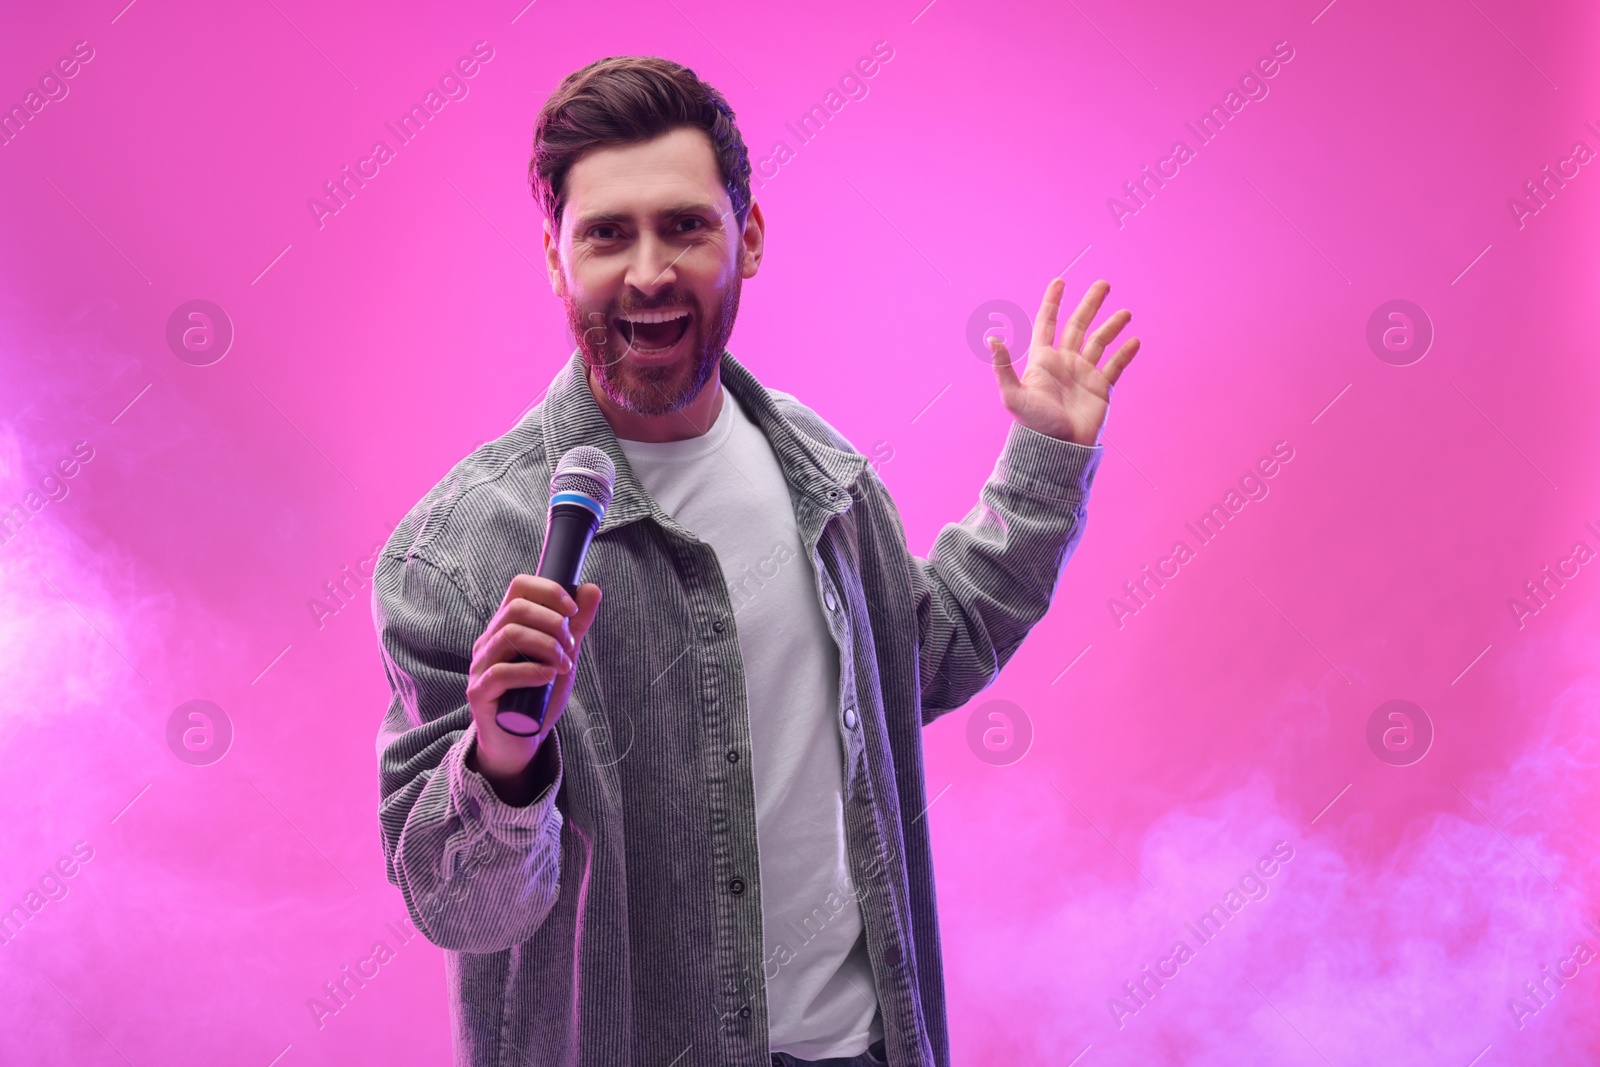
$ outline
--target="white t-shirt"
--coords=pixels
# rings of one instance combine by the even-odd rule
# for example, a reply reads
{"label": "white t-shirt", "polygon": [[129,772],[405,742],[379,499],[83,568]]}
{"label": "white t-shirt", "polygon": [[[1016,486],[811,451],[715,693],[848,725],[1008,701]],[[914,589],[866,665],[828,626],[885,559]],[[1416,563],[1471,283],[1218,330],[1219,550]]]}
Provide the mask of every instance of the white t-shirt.
{"label": "white t-shirt", "polygon": [[839,653],[825,621],[813,567],[799,539],[789,492],[776,456],[763,433],[725,388],[719,415],[707,433],[697,438],[663,443],[618,440],[640,484],[667,514],[713,548],[728,585],[745,675],[756,803],[770,1049],[809,1059],[857,1055],[883,1034],[856,888],[850,877],[843,818],[843,752],[838,713]]}

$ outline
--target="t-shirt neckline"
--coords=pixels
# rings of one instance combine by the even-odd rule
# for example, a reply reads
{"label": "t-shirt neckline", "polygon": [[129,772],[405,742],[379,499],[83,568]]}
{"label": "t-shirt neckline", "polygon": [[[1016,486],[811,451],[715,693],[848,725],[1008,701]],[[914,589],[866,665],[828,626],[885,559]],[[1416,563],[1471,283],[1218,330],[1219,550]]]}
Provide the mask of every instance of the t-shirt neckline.
{"label": "t-shirt neckline", "polygon": [[722,390],[723,400],[718,416],[707,432],[695,437],[674,441],[658,442],[618,439],[618,444],[627,454],[665,461],[684,461],[698,459],[724,446],[732,435],[735,419],[743,415],[742,408],[735,412],[737,402],[731,391],[724,386]]}

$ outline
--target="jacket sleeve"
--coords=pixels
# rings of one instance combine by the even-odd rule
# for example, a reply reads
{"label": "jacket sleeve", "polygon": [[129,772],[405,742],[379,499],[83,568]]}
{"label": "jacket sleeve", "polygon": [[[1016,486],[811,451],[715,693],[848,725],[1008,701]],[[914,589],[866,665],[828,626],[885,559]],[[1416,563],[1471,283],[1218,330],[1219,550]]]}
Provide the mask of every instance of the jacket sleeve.
{"label": "jacket sleeve", "polygon": [[465,697],[473,644],[493,614],[480,611],[448,573],[422,556],[383,554],[374,573],[373,610],[391,696],[377,741],[380,794],[379,817],[388,880],[401,890],[414,924],[432,943],[449,950],[482,954],[504,950],[531,938],[559,897],[561,813],[556,804],[562,769],[559,736],[550,738],[554,775],[548,788],[525,807],[513,807],[500,799],[484,777],[465,764],[478,733]]}
{"label": "jacket sleeve", "polygon": [[924,724],[965,703],[992,681],[1047,609],[1059,575],[1083,535],[1088,495],[1104,449],[1051,438],[1013,422],[1003,449],[977,503],[961,522],[945,525],[927,559],[911,556],[912,580],[915,601]]}

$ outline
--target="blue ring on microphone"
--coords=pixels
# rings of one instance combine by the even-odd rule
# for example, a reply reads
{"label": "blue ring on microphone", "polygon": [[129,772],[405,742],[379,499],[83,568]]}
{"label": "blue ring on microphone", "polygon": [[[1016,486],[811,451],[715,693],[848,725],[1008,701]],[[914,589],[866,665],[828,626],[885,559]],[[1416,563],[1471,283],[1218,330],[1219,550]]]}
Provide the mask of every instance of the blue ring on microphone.
{"label": "blue ring on microphone", "polygon": [[550,506],[553,507],[558,504],[565,503],[577,504],[594,513],[596,517],[603,520],[606,508],[599,502],[585,494],[569,491],[554,494],[550,499]]}

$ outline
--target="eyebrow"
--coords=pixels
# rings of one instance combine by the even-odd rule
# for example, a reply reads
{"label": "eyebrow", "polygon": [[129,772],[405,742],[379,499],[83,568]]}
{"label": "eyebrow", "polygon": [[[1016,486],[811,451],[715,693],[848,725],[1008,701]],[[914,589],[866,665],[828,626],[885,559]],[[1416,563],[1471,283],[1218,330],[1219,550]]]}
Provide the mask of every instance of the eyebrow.
{"label": "eyebrow", "polygon": [[[660,218],[670,218],[693,213],[704,213],[715,217],[720,215],[714,205],[704,201],[689,201],[670,206],[657,213]],[[579,216],[575,224],[578,229],[604,223],[614,224],[632,222],[633,216],[630,212],[613,211],[584,214]]]}

